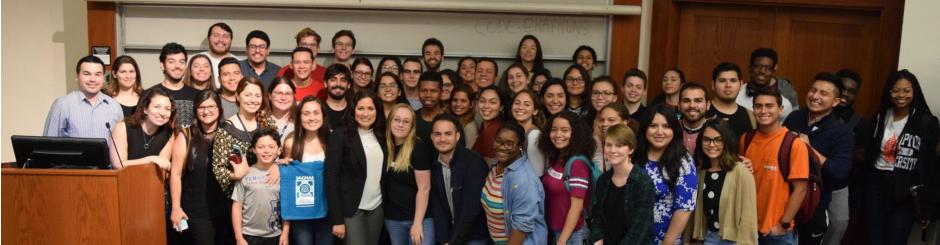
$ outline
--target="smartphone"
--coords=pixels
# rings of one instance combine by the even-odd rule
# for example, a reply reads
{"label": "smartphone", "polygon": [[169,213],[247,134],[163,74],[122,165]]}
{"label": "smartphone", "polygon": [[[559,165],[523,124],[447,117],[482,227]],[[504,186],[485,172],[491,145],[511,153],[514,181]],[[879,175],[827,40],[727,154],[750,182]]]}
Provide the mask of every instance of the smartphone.
{"label": "smartphone", "polygon": [[179,224],[177,228],[177,231],[180,232],[187,230],[189,228],[188,223],[186,219],[181,219]]}
{"label": "smartphone", "polygon": [[237,148],[232,149],[232,151],[229,156],[228,159],[236,164],[240,164],[242,160],[241,157],[241,153],[240,149],[236,147]]}

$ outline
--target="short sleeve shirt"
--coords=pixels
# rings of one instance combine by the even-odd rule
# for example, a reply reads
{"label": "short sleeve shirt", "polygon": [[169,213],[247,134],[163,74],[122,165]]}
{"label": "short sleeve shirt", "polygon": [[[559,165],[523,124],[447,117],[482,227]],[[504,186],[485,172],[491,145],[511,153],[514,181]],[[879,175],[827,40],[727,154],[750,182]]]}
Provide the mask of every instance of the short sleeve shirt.
{"label": "short sleeve shirt", "polygon": [[[546,192],[546,216],[548,227],[552,230],[561,230],[565,223],[571,204],[571,197],[576,197],[584,200],[584,207],[590,207],[589,197],[591,175],[586,162],[582,160],[576,160],[572,162],[570,176],[565,176],[565,166],[567,159],[554,160],[551,166],[541,178],[541,180]],[[583,225],[583,216],[576,226],[575,230],[580,229]],[[568,177],[568,187],[565,186],[565,178]]]}
{"label": "short sleeve shirt", "polygon": [[[644,167],[645,171],[651,178],[655,187],[656,193],[656,198],[654,206],[654,219],[653,226],[654,240],[655,244],[660,244],[664,238],[672,217],[675,211],[693,211],[696,204],[696,196],[698,180],[692,157],[688,155],[682,158],[679,170],[679,175],[674,188],[670,188],[669,179],[673,178],[660,169],[661,163],[656,161],[649,161]],[[682,238],[675,240],[675,244],[681,244]]]}
{"label": "short sleeve shirt", "polygon": [[[744,154],[747,158],[752,160],[757,200],[756,206],[760,233],[765,234],[769,232],[771,227],[777,224],[782,217],[790,192],[788,181],[793,180],[807,179],[809,170],[808,153],[806,146],[799,138],[793,142],[790,159],[790,173],[786,180],[779,171],[778,152],[785,136],[789,131],[785,128],[781,128],[776,132],[768,134],[757,132]],[[739,144],[744,150],[744,137],[742,137]]]}
{"label": "short sleeve shirt", "polygon": [[242,233],[248,235],[262,237],[272,237],[280,235],[281,231],[281,224],[279,200],[279,185],[271,185],[267,184],[269,171],[260,169],[255,166],[249,167],[249,173],[236,183],[234,189],[231,199],[242,204]]}

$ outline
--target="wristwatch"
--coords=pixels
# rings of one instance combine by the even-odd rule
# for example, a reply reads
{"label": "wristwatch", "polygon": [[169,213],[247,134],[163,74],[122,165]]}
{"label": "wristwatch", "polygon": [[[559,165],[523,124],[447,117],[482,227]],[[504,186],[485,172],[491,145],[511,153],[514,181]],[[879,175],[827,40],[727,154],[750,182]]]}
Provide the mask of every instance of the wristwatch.
{"label": "wristwatch", "polygon": [[785,222],[781,221],[780,223],[782,228],[786,229],[790,229],[791,225],[791,223],[789,222]]}

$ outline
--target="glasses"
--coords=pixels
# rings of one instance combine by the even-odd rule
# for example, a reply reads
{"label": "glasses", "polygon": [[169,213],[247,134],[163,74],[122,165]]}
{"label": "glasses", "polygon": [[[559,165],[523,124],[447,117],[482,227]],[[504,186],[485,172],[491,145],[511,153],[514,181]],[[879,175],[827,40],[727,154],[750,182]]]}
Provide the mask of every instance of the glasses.
{"label": "glasses", "polygon": [[273,92],[271,95],[274,97],[288,97],[293,96],[293,93],[281,92]]}
{"label": "glasses", "polygon": [[594,91],[593,93],[592,91],[592,96],[597,97],[608,97],[616,94],[614,92],[606,91]]}
{"label": "glasses", "polygon": [[371,76],[371,72],[367,72],[355,71],[353,73],[354,76],[363,77],[369,77]]}
{"label": "glasses", "polygon": [[498,140],[498,139],[494,141],[496,147],[499,148],[506,148],[511,149],[516,147],[518,143],[516,142],[510,141],[506,141]]}
{"label": "glasses", "polygon": [[265,45],[250,45],[246,48],[249,50],[266,50],[268,47]]}
{"label": "glasses", "polygon": [[722,146],[723,144],[723,140],[721,136],[712,138],[703,136],[702,137],[702,144],[705,145]]}
{"label": "glasses", "polygon": [[383,65],[382,64],[381,69],[386,70],[398,70],[399,68],[399,66],[395,65]]}
{"label": "glasses", "polygon": [[569,83],[575,84],[579,83],[583,83],[585,82],[584,78],[572,78],[568,77],[570,78],[565,78],[565,81]]}
{"label": "glasses", "polygon": [[219,107],[212,105],[214,106],[199,106],[197,109],[198,111],[213,112],[217,110],[218,108]]}

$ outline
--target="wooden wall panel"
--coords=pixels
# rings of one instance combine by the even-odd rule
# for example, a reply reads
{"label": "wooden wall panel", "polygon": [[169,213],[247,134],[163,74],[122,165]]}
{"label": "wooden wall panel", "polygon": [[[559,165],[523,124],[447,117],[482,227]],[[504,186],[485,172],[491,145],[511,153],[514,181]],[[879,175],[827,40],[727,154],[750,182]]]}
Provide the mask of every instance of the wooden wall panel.
{"label": "wooden wall panel", "polygon": [[748,79],[749,53],[757,47],[771,47],[778,52],[780,60],[776,74],[793,80],[801,105],[815,73],[822,71],[834,72],[842,68],[856,69],[864,78],[856,109],[868,117],[874,114],[883,85],[884,78],[897,66],[900,38],[901,14],[903,10],[903,1],[862,0],[856,1],[833,0],[821,1],[794,0],[664,0],[655,2],[653,21],[652,46],[649,71],[650,83],[649,97],[655,97],[661,90],[659,80],[665,70],[671,67],[678,67],[686,72],[688,81],[710,82],[710,71],[720,61],[730,61],[738,63],[745,71],[744,78]]}
{"label": "wooden wall panel", "polygon": [[[833,12],[811,12],[807,11],[790,14],[789,30],[783,30],[789,33],[788,42],[776,46],[786,48],[787,57],[781,58],[778,73],[790,78],[800,98],[800,104],[805,105],[804,96],[811,86],[815,74],[821,71],[834,72],[843,68],[849,68],[859,71],[863,78],[871,78],[875,76],[876,47],[875,46],[878,16],[872,13]],[[858,100],[857,108],[866,108],[875,106],[872,100]],[[877,83],[863,83],[862,92],[871,93],[875,88],[869,87]]]}
{"label": "wooden wall panel", "polygon": [[775,13],[771,10],[751,7],[747,8],[717,8],[712,6],[698,5],[683,10],[683,14],[680,18],[680,30],[677,67],[684,71],[687,80],[699,82],[706,86],[710,86],[712,68],[722,62],[735,62],[745,69],[751,50],[760,47],[767,47],[773,44],[775,19],[767,18]]}
{"label": "wooden wall panel", "polygon": [[[610,55],[608,58],[609,74],[618,84],[622,83],[623,77],[627,70],[638,67],[639,55],[640,15],[625,16],[619,15],[612,18],[612,32],[610,42]],[[615,0],[614,3],[620,5],[641,5],[642,0]]]}
{"label": "wooden wall panel", "polygon": [[89,54],[92,54],[92,47],[97,46],[107,46],[111,48],[111,59],[112,63],[116,55],[117,50],[116,25],[116,4],[112,2],[101,2],[89,1],[87,5],[88,31],[88,46]]}

